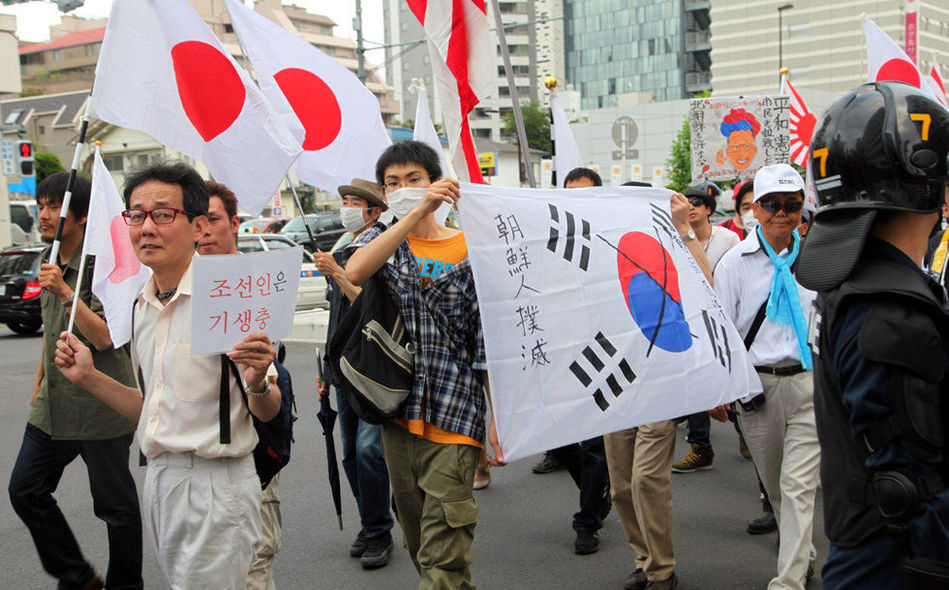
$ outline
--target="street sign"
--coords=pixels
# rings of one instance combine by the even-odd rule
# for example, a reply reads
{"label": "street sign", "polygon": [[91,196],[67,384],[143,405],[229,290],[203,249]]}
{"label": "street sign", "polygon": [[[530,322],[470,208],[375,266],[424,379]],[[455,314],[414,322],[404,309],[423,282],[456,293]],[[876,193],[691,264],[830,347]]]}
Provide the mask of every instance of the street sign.
{"label": "street sign", "polygon": [[13,139],[2,138],[0,141],[0,167],[4,176],[17,176],[16,166],[17,158],[16,143]]}
{"label": "street sign", "polygon": [[638,159],[639,155],[639,151],[632,148],[638,138],[638,126],[634,120],[628,116],[621,116],[614,121],[612,128],[612,136],[614,143],[621,149],[612,151],[612,160],[625,160]]}

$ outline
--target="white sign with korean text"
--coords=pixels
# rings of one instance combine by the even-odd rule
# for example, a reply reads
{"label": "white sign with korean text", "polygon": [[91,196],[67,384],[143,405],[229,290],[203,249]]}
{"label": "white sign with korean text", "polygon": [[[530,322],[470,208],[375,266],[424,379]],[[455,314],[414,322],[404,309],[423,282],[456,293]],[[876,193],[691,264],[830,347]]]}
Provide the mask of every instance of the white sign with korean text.
{"label": "white sign with korean text", "polygon": [[301,247],[288,249],[237,255],[195,256],[193,269],[192,354],[208,354],[228,352],[240,341],[252,332],[265,331],[272,341],[289,336],[292,326],[302,258]]}
{"label": "white sign with korean text", "polygon": [[495,420],[505,457],[511,460],[599,435],[710,409],[761,389],[739,335],[672,224],[669,205],[671,190],[625,186],[546,191],[463,184],[459,203],[479,301]]}

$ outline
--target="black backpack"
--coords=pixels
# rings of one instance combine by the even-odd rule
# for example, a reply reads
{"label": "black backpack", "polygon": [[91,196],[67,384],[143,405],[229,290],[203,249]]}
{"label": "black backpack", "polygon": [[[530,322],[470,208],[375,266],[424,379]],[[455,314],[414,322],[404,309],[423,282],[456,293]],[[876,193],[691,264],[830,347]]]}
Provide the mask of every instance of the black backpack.
{"label": "black backpack", "polygon": [[328,345],[327,354],[347,400],[359,418],[370,424],[380,424],[394,418],[400,405],[410,394],[414,380],[414,344],[411,340],[395,301],[390,294],[380,270],[362,284],[362,291],[340,320]]}
{"label": "black backpack", "polygon": [[[268,422],[263,422],[251,413],[254,427],[258,435],[259,441],[253,452],[256,470],[260,479],[262,488],[266,488],[272,479],[290,461],[293,423],[297,418],[294,413],[296,409],[290,373],[279,360],[274,360],[274,366],[277,371],[277,383],[282,396],[280,409],[275,417]],[[230,399],[230,386],[228,376],[228,369],[233,372],[246,404],[247,398],[236,364],[222,353],[222,370],[219,417],[220,421],[220,442],[227,445],[230,441],[230,423],[229,419]]]}

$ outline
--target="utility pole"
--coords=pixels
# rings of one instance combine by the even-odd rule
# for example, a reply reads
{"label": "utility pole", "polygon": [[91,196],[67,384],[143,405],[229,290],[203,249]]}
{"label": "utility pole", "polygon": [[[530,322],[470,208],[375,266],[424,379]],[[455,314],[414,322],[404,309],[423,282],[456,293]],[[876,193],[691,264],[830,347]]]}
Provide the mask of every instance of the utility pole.
{"label": "utility pole", "polygon": [[361,12],[361,0],[355,0],[355,16],[353,20],[353,27],[356,33],[356,38],[357,45],[356,49],[357,55],[357,76],[360,81],[364,83],[366,79],[364,37],[363,39]]}

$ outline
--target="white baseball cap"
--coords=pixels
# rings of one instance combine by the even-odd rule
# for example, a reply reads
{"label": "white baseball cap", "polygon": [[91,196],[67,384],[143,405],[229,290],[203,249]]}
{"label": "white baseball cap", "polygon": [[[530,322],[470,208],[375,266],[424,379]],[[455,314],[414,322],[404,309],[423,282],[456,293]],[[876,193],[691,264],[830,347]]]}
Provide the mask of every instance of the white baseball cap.
{"label": "white baseball cap", "polygon": [[763,167],[756,173],[754,180],[754,203],[771,193],[792,193],[805,190],[805,186],[803,180],[798,172],[788,164],[776,164]]}

